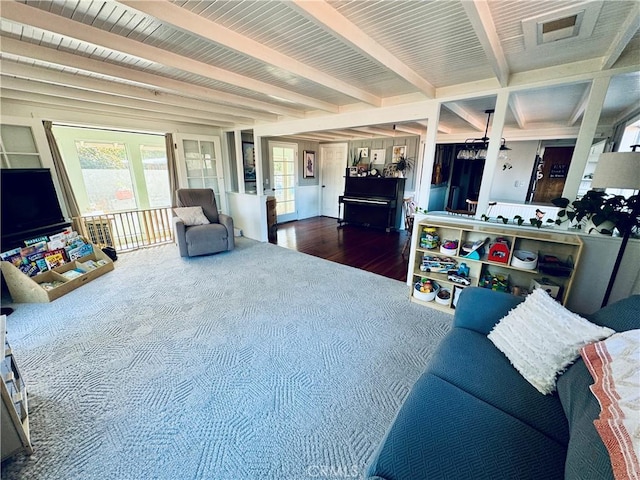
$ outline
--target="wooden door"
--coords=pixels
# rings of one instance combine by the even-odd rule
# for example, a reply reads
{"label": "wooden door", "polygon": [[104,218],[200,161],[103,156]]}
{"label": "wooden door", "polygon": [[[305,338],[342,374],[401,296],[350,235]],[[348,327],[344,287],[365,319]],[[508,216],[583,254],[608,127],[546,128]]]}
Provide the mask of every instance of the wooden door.
{"label": "wooden door", "polygon": [[538,176],[533,197],[533,203],[551,203],[551,200],[561,197],[570,165],[574,147],[546,147],[543,156],[541,169],[537,173]]}

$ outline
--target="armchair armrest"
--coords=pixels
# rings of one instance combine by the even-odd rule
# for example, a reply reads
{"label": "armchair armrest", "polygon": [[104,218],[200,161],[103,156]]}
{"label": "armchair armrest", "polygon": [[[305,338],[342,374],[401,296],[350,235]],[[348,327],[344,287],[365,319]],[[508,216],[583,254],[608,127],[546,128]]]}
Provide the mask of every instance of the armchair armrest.
{"label": "armchair armrest", "polygon": [[233,250],[235,246],[234,231],[234,226],[232,217],[225,214],[219,213],[218,220],[220,224],[224,225],[227,230],[228,234],[228,251]]}
{"label": "armchair armrest", "polygon": [[465,328],[487,335],[497,322],[506,315],[512,309],[525,299],[505,293],[478,287],[467,287],[461,292],[456,308],[454,319],[453,326]]}
{"label": "armchair armrest", "polygon": [[186,227],[183,221],[178,217],[173,217],[175,239],[178,245],[181,258],[182,257],[188,257],[188,250],[186,242]]}

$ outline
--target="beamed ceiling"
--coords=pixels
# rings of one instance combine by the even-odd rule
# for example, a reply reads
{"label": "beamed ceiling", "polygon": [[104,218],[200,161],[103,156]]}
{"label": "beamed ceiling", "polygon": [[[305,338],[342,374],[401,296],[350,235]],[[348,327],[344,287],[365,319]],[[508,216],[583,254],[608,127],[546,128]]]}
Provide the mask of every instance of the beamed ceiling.
{"label": "beamed ceiling", "polygon": [[509,106],[505,120],[505,133],[535,128],[560,131],[580,124],[593,78],[611,76],[611,80],[599,123],[609,126],[638,108],[640,97],[639,1],[529,1],[525,0],[349,1],[267,0],[203,1],[99,1],[79,0],[31,1],[1,1],[1,94],[3,101],[124,115],[136,119],[170,118],[174,121],[230,129],[249,129],[257,125],[361,110],[363,125],[348,129],[301,133],[302,137],[325,141],[422,133],[426,127],[426,121],[368,125],[366,113],[382,107],[435,99],[443,100],[438,129],[443,134],[475,135],[485,129],[485,109],[494,108],[497,90],[509,88]]}

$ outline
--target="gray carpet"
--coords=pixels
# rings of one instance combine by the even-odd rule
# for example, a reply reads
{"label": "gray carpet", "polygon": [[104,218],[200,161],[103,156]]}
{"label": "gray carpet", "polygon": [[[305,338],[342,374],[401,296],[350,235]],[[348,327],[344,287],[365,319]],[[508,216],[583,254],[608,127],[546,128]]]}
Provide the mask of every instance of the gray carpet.
{"label": "gray carpet", "polygon": [[451,323],[452,316],[410,303],[406,284],[265,243],[240,238],[236,251],[185,260],[178,256],[177,247],[169,245],[120,255],[115,270],[49,304],[17,304],[15,313],[7,318],[8,337],[30,392],[31,428],[35,453],[30,457],[21,455],[3,464],[3,479],[271,479],[360,478],[392,419]]}

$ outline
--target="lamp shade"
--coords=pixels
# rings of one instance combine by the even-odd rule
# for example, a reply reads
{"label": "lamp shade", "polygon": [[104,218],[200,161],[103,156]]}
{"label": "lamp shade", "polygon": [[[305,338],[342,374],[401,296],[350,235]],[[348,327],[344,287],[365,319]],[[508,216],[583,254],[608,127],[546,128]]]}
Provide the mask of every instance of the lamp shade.
{"label": "lamp shade", "polygon": [[615,188],[640,190],[640,152],[607,152],[600,155],[593,177],[591,184],[591,188]]}

